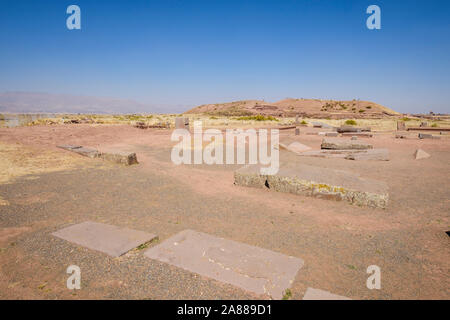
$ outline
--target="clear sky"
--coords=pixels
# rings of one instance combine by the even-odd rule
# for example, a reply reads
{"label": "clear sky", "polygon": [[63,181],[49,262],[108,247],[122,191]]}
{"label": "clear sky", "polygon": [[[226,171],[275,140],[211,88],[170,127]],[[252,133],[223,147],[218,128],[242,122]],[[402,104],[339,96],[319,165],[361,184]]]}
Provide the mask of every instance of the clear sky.
{"label": "clear sky", "polygon": [[[167,106],[167,111],[184,106],[248,99],[262,99],[274,101],[289,97],[299,98],[352,99],[370,100],[403,112],[450,112],[450,1],[378,0],[281,0],[277,1],[257,0],[135,0],[131,1],[105,0],[32,0],[0,0],[0,91],[30,91],[127,98],[150,104]],[[369,30],[366,26],[366,7],[376,3],[381,9],[381,30]],[[66,26],[67,6],[75,4],[81,8],[81,30],[68,30]]]}

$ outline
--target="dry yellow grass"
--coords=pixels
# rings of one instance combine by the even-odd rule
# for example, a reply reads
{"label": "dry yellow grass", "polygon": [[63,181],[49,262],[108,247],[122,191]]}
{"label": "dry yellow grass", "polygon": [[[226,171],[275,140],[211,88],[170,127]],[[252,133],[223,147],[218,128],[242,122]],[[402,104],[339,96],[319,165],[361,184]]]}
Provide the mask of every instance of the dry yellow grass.
{"label": "dry yellow grass", "polygon": [[[41,150],[16,144],[7,144],[0,142],[0,184],[10,183],[16,178],[32,174],[37,174],[74,169],[83,166],[98,166],[97,163],[88,162],[81,158],[60,152]],[[0,199],[0,203],[6,203],[5,200]]]}

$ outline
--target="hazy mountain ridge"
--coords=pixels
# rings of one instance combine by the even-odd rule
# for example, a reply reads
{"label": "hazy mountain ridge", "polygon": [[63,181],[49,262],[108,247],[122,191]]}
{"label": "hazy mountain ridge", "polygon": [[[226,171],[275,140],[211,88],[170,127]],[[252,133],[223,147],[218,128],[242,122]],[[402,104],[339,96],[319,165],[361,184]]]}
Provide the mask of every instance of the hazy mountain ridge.
{"label": "hazy mountain ridge", "polygon": [[104,114],[111,113],[163,113],[163,108],[145,104],[129,99],[122,99],[103,97],[82,96],[65,94],[55,94],[35,92],[19,92],[8,92],[0,93],[0,112],[19,113],[100,113]]}

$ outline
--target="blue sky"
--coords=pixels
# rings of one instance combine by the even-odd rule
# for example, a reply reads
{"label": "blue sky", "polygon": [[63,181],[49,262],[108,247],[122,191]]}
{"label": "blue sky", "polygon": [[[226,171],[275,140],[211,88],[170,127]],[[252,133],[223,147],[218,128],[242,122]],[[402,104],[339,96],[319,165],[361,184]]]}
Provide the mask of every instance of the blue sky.
{"label": "blue sky", "polygon": [[[129,98],[146,103],[165,106],[168,112],[202,104],[248,99],[262,99],[274,101],[289,97],[299,98],[352,99],[370,100],[387,106],[401,112],[450,112],[450,1],[376,0],[282,0],[278,1],[256,0],[225,1],[219,0],[135,0],[131,1],[97,0],[46,1],[0,0],[0,91],[31,91],[125,98]],[[67,30],[66,25],[66,7],[76,3],[81,9],[81,30]],[[376,3],[381,9],[381,30],[366,29],[366,7]]]}

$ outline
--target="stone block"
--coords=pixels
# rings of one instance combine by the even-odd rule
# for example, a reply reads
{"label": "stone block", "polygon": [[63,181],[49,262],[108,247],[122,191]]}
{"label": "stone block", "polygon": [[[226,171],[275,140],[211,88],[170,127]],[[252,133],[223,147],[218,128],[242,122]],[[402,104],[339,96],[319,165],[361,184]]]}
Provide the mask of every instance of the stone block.
{"label": "stone block", "polygon": [[321,149],[341,150],[354,149],[372,149],[373,147],[372,145],[364,142],[348,140],[338,139],[323,139],[321,146]]}
{"label": "stone block", "polygon": [[229,284],[259,295],[267,295],[274,299],[281,299],[284,291],[290,287],[300,269],[304,263],[302,259],[286,255],[265,249],[191,230],[185,230],[149,249],[144,253],[146,257],[181,268],[185,270]]}
{"label": "stone block", "polygon": [[157,237],[156,235],[136,230],[99,223],[87,221],[79,224],[73,225],[55,232],[52,235],[65,240],[88,248],[94,250],[102,252],[114,257],[120,256],[132,249],[140,245],[151,241]]}
{"label": "stone block", "polygon": [[273,175],[260,175],[260,165],[247,165],[235,171],[234,176],[236,185],[263,188],[268,188],[275,191],[338,200],[343,200],[356,205],[373,207],[386,208],[389,198],[387,185],[383,182],[369,179],[364,179],[353,173],[344,171],[306,165],[292,164],[284,164],[279,170],[277,174]]}

